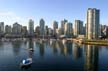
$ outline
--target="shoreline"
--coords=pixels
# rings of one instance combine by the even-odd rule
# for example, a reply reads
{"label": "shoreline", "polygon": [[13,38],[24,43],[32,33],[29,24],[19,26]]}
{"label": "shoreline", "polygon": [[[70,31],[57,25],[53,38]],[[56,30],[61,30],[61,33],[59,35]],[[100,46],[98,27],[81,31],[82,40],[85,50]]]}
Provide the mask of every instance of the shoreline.
{"label": "shoreline", "polygon": [[84,42],[81,44],[90,45],[104,45],[108,46],[108,41],[107,43],[95,42]]}
{"label": "shoreline", "polygon": [[95,40],[97,39],[93,40],[87,40],[81,39],[83,40],[76,39],[77,42],[81,44],[90,45],[107,45],[108,47],[108,40],[101,40],[99,39]]}
{"label": "shoreline", "polygon": [[[80,39],[70,38],[66,38],[64,39],[56,39],[59,40],[63,40],[70,41],[81,44],[90,45],[104,45],[108,46],[108,38],[107,40],[103,40],[97,39],[98,40],[94,39],[96,40],[90,40]],[[0,41],[4,42],[7,41],[28,41],[30,38],[2,38],[1,40],[0,38]],[[39,40],[43,39],[42,40],[44,39],[40,38],[31,38],[33,40],[34,41]],[[44,40],[48,40],[54,39],[56,38],[48,38],[50,39],[45,38]]]}

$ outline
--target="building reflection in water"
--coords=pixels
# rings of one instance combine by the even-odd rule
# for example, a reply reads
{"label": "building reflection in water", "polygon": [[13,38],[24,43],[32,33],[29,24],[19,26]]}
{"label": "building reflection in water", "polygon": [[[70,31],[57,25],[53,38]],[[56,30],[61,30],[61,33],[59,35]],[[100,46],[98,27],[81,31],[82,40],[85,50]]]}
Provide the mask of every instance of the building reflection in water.
{"label": "building reflection in water", "polygon": [[0,49],[3,49],[4,46],[2,41],[0,41]]}
{"label": "building reflection in water", "polygon": [[81,47],[78,45],[74,43],[73,42],[73,46],[72,50],[73,54],[72,52],[74,60],[77,60],[82,57],[82,47]]}
{"label": "building reflection in water", "polygon": [[28,48],[33,48],[34,50],[34,43],[32,39],[29,39],[28,44]]}
{"label": "building reflection in water", "polygon": [[63,41],[59,41],[59,42],[60,54],[64,56],[66,55],[66,49],[63,43],[61,42]]}
{"label": "building reflection in water", "polygon": [[58,41],[54,41],[54,43],[52,43],[53,54],[57,54],[58,52],[58,48],[57,50],[58,46]]}
{"label": "building reflection in water", "polygon": [[13,42],[12,43],[14,55],[15,53],[16,55],[20,53],[20,50],[22,43],[21,41],[15,41]]}
{"label": "building reflection in water", "polygon": [[[34,43],[32,39],[29,39],[28,43],[28,47],[30,50],[30,48],[34,50]],[[28,51],[29,55],[29,58],[32,58],[33,54],[33,51]]]}
{"label": "building reflection in water", "polygon": [[63,53],[65,56],[68,55],[72,55],[72,43],[68,41],[67,42],[62,45],[64,45],[63,49]]}
{"label": "building reflection in water", "polygon": [[60,42],[59,40],[58,44],[60,45],[58,45],[60,49],[60,54],[63,55],[64,55],[64,46],[61,40]]}
{"label": "building reflection in water", "polygon": [[42,56],[44,56],[45,50],[44,51],[45,47],[44,49],[44,43],[39,43],[39,52],[41,53],[38,53]]}
{"label": "building reflection in water", "polygon": [[70,55],[72,55],[72,47],[73,43],[71,41],[67,41],[66,45],[67,47],[67,53]]}
{"label": "building reflection in water", "polygon": [[98,71],[98,46],[88,45],[85,47],[84,53],[85,57],[84,55],[85,59],[85,70],[88,71]]}
{"label": "building reflection in water", "polygon": [[60,50],[61,55],[65,56],[70,55],[72,55],[72,42],[68,41],[67,40],[64,44],[62,41],[59,41],[58,44],[58,46]]}

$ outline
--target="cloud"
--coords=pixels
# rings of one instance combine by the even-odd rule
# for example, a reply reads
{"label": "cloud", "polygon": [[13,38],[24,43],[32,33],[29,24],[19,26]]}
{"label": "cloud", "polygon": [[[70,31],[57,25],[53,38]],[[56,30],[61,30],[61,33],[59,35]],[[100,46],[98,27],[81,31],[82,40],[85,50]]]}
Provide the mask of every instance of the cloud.
{"label": "cloud", "polygon": [[0,16],[15,16],[15,13],[13,12],[0,12]]}
{"label": "cloud", "polygon": [[11,25],[15,22],[17,22],[23,25],[24,25],[25,21],[26,21],[25,18],[23,18],[17,15],[16,13],[12,12],[0,12],[0,21],[6,22],[4,23],[6,24],[10,24]]}
{"label": "cloud", "polygon": [[22,19],[13,12],[0,12],[0,17],[3,18],[4,17],[8,19],[15,19],[17,20],[15,21],[20,20]]}

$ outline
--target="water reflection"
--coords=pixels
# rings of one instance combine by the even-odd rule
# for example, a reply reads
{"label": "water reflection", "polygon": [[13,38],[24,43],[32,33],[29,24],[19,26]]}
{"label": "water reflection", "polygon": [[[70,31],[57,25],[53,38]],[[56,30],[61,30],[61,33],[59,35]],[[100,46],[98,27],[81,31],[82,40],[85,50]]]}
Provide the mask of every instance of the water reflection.
{"label": "water reflection", "polygon": [[58,45],[59,43],[60,53],[60,54],[65,56],[64,50],[64,46],[62,42],[63,41],[59,41]]}
{"label": "water reflection", "polygon": [[[26,57],[30,58],[33,58],[34,48],[34,43],[32,39],[29,39],[28,44],[28,56]],[[21,66],[21,69],[24,70],[29,70],[27,69],[31,68],[31,64],[26,66]]]}
{"label": "water reflection", "polygon": [[68,41],[70,42],[65,43],[65,44],[67,48],[67,53],[70,55],[72,55],[72,47],[73,49],[72,44],[73,46],[72,42]]}
{"label": "water reflection", "polygon": [[68,41],[65,43],[64,43],[61,41],[53,41],[51,45],[51,46],[53,49],[53,53],[55,54],[60,52],[61,55],[65,56],[69,55],[72,55],[72,44],[73,46],[72,42],[68,42]]}
{"label": "water reflection", "polygon": [[39,52],[40,56],[44,56],[45,50],[44,51],[45,47],[44,49],[44,43],[40,43],[39,46],[39,50],[40,54]]}
{"label": "water reflection", "polygon": [[58,41],[54,41],[52,44],[53,52],[53,54],[57,54],[58,52]]}
{"label": "water reflection", "polygon": [[0,41],[0,47],[2,47],[3,43],[3,42]]}
{"label": "water reflection", "polygon": [[[21,41],[9,42],[4,42],[0,43],[0,69],[4,69],[0,71],[9,71],[13,69],[14,67],[14,71],[20,71],[19,64],[22,60],[27,58],[31,58],[33,59],[33,63],[30,68],[26,68],[27,70],[28,71],[37,71],[39,69],[41,71],[42,68],[43,70],[44,71],[46,69],[50,69],[52,70],[57,69],[63,71],[61,70],[80,71],[103,71],[100,69],[107,69],[106,71],[108,70],[107,65],[108,67],[108,61],[107,63],[108,57],[108,50],[107,46],[103,46],[85,45],[81,46],[74,43],[70,41],[61,42],[63,41],[61,40],[51,40],[51,43],[50,40],[42,42],[38,41],[30,40],[29,39],[26,43]],[[34,51],[29,50],[31,47]],[[7,70],[6,67],[9,68]],[[5,67],[2,66],[7,66]]]}
{"label": "water reflection", "polygon": [[88,71],[98,71],[98,59],[99,61],[98,56],[98,46],[88,45],[85,47],[85,70]]}
{"label": "water reflection", "polygon": [[0,41],[0,49],[2,50],[4,46],[3,47],[3,42]]}
{"label": "water reflection", "polygon": [[81,47],[78,45],[74,43],[73,46],[72,51],[73,49],[73,56],[74,60],[77,60],[82,57],[82,47]]}
{"label": "water reflection", "polygon": [[61,47],[61,52],[64,56],[71,55],[72,55],[72,42],[68,42],[68,41],[64,43],[62,43],[63,45],[63,47]]}
{"label": "water reflection", "polygon": [[28,47],[29,51],[28,50],[29,56],[29,58],[32,58],[34,49],[34,43],[32,39],[29,39],[28,43]]}
{"label": "water reflection", "polygon": [[21,41],[15,41],[13,42],[12,43],[13,51],[15,55],[18,55],[19,54],[21,49],[20,50],[22,43]]}

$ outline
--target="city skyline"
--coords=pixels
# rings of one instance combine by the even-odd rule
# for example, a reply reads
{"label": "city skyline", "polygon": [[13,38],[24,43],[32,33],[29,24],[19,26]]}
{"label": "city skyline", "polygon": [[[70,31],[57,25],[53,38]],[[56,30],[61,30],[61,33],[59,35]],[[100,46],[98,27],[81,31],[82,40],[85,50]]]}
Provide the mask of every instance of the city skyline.
{"label": "city skyline", "polygon": [[42,17],[45,21],[45,24],[52,28],[53,22],[55,19],[59,24],[60,27],[60,21],[65,18],[66,19],[70,22],[74,23],[75,18],[76,19],[84,21],[85,24],[86,20],[86,12],[88,8],[95,8],[100,9],[100,24],[104,24],[108,25],[107,23],[108,23],[107,19],[108,13],[107,15],[108,11],[106,7],[107,5],[107,1],[97,0],[93,1],[89,0],[58,0],[60,1],[56,0],[1,0],[0,3],[0,19],[1,23],[2,21],[6,24],[11,25],[15,22],[17,22],[22,25],[27,26],[28,26],[28,23],[29,19],[33,19],[34,20],[34,24],[35,26],[39,25],[39,21]]}

